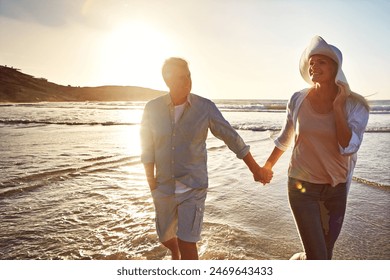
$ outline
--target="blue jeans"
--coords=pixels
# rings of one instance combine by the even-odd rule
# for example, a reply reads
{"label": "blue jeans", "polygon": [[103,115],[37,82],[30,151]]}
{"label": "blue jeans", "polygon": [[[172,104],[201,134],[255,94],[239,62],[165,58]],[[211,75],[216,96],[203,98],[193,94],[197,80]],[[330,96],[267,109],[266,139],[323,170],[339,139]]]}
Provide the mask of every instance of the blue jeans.
{"label": "blue jeans", "polygon": [[327,260],[332,258],[334,245],[340,233],[342,226],[346,209],[347,193],[346,183],[342,183],[334,187],[328,184],[315,184],[298,180],[293,178],[289,178],[288,183],[288,192],[290,205],[301,240],[306,254],[307,259]]}

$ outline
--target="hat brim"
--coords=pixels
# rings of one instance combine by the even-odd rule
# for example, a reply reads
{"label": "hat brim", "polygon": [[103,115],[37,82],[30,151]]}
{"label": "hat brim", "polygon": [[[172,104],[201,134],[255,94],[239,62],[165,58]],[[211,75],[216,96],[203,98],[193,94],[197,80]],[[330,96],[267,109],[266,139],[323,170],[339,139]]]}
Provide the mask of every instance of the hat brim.
{"label": "hat brim", "polygon": [[314,84],[310,77],[309,70],[309,60],[311,56],[316,55],[324,55],[330,58],[336,62],[338,66],[338,70],[335,79],[335,83],[339,85],[343,85],[349,87],[347,80],[342,70],[342,55],[340,50],[334,46],[328,44],[323,38],[319,36],[315,36],[311,41],[308,47],[304,51],[301,56],[299,65],[300,71],[302,77],[308,84],[313,85]]}

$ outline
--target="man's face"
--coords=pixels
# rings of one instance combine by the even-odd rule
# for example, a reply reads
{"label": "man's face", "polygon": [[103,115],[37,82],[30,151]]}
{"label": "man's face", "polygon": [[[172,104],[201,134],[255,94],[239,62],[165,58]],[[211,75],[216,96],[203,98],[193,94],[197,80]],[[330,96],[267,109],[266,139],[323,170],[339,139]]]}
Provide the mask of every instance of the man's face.
{"label": "man's face", "polygon": [[186,97],[191,91],[192,85],[191,74],[188,68],[187,67],[172,65],[167,70],[166,84],[170,90],[170,93],[175,96],[173,97],[181,98]]}

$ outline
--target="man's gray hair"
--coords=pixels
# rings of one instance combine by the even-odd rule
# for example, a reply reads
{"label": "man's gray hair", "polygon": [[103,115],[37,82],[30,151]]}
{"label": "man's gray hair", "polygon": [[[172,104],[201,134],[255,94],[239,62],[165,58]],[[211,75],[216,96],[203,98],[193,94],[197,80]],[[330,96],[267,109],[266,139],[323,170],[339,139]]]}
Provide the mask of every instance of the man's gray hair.
{"label": "man's gray hair", "polygon": [[170,72],[169,68],[172,66],[184,67],[188,69],[188,62],[185,60],[181,58],[177,57],[171,57],[167,59],[166,59],[163,65],[162,70],[162,74],[164,81],[168,81],[167,80],[170,76]]}

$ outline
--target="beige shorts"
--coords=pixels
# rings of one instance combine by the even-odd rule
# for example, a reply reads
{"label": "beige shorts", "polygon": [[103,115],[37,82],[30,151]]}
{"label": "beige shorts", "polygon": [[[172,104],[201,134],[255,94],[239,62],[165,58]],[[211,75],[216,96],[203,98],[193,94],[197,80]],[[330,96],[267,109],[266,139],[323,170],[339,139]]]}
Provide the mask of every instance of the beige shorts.
{"label": "beige shorts", "polygon": [[160,242],[164,242],[176,237],[187,242],[199,242],[203,221],[205,203],[207,192],[206,188],[190,190],[184,193],[174,194],[169,195],[161,192],[158,188],[152,191],[152,195],[154,203],[156,215],[156,229]]}

